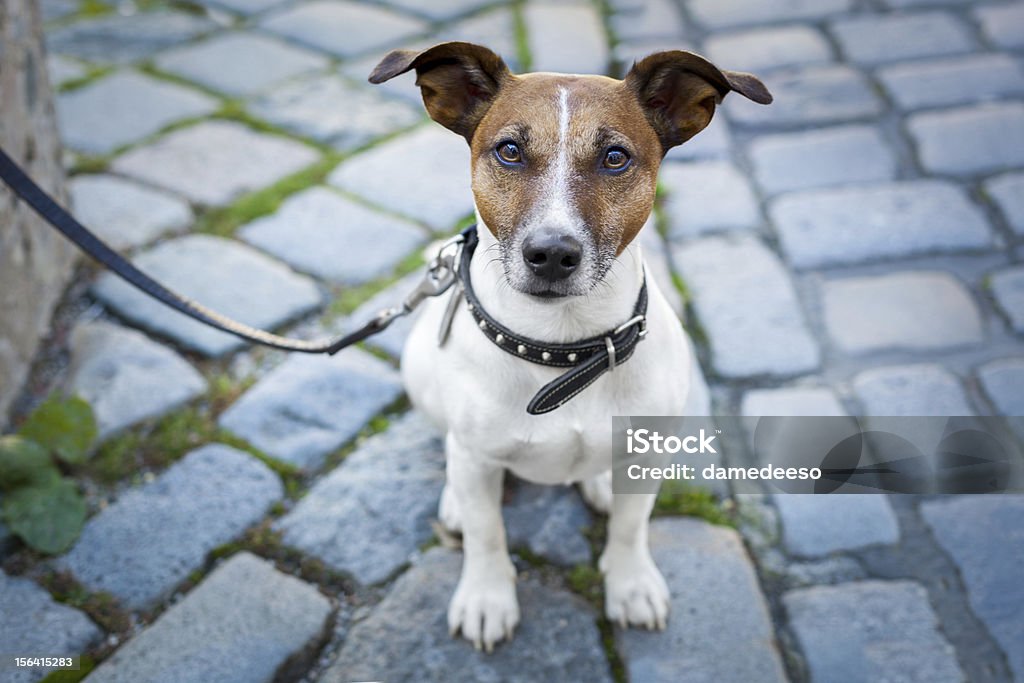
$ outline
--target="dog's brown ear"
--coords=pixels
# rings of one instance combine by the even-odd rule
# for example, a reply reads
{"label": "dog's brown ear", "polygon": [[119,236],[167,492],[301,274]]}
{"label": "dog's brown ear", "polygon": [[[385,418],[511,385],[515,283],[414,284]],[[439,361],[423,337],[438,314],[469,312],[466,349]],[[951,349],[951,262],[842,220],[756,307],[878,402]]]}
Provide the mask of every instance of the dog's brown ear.
{"label": "dog's brown ear", "polygon": [[623,81],[638,99],[648,119],[660,138],[665,151],[690,139],[709,124],[717,106],[730,91],[735,91],[760,104],[772,103],[772,96],[762,82],[752,74],[721,70],[699,55],[685,51],[667,51],[652,54],[634,65]]}
{"label": "dog's brown ear", "polygon": [[464,42],[446,42],[421,52],[398,50],[391,52],[378,64],[369,77],[371,83],[378,84],[415,68],[417,75],[416,85],[420,87],[426,109],[434,120],[470,140],[478,124],[505,81],[512,76],[502,58],[486,47]]}

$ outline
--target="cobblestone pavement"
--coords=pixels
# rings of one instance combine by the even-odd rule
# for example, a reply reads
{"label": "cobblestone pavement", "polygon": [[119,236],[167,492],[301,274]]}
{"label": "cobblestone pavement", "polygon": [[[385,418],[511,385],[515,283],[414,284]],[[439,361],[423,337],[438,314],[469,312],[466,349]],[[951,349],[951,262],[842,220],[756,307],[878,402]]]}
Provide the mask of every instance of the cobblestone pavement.
{"label": "cobblestone pavement", "polygon": [[[75,209],[86,222],[168,284],[246,322],[310,336],[344,330],[405,291],[424,243],[469,222],[472,210],[465,143],[425,119],[410,75],[374,89],[364,78],[386,50],[460,38],[488,44],[518,69],[621,73],[633,59],[662,48],[695,48],[726,68],[757,72],[777,97],[771,108],[729,98],[707,131],[669,155],[662,169],[662,198],[645,238],[655,274],[681,293],[716,413],[756,415],[959,415],[1024,413],[1024,3],[1001,0],[632,0],[503,3],[486,0],[197,0],[193,2],[42,0]],[[430,529],[444,475],[440,440],[403,400],[395,360],[408,325],[329,360],[256,351],[151,304],[113,278],[83,266],[83,282],[70,291],[24,403],[59,385],[93,401],[105,441],[80,473],[94,513],[75,548],[53,561],[34,558],[1,533],[0,605],[0,641],[17,649],[88,652],[99,664],[89,681],[436,680],[755,681],[1024,681],[1024,497],[738,496],[717,509],[738,528],[665,513],[652,526],[651,543],[672,590],[673,615],[666,633],[620,632],[599,614],[593,552],[604,528],[572,489],[514,488],[505,511],[520,573],[523,624],[515,640],[486,657],[447,635],[443,620],[459,559]],[[34,681],[43,674],[3,670],[0,681]]]}

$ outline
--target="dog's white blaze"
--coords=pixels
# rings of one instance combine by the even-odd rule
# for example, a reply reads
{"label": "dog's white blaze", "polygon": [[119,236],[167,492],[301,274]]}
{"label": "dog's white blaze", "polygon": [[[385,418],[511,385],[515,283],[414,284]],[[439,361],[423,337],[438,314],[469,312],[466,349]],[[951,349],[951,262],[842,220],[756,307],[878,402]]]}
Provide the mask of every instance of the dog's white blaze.
{"label": "dog's white blaze", "polygon": [[562,87],[558,88],[558,138],[556,159],[552,169],[552,176],[549,180],[549,185],[552,189],[545,224],[556,226],[571,230],[577,228],[570,201],[569,175],[570,171],[569,150],[569,125],[570,117],[569,94],[567,88]]}

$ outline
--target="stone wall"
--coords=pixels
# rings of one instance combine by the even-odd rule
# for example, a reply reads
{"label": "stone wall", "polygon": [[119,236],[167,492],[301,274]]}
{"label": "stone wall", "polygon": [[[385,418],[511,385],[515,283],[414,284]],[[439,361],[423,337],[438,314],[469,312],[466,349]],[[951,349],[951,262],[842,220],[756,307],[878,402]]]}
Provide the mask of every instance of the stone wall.
{"label": "stone wall", "polygon": [[[40,339],[45,333],[54,308],[71,273],[75,252],[70,243],[36,217],[27,206],[17,201],[5,185],[0,190],[0,426],[6,423],[10,404],[21,388]],[[35,0],[0,0],[0,146],[17,161],[25,165],[31,175],[63,203],[66,198],[53,100],[47,73],[39,8]]]}

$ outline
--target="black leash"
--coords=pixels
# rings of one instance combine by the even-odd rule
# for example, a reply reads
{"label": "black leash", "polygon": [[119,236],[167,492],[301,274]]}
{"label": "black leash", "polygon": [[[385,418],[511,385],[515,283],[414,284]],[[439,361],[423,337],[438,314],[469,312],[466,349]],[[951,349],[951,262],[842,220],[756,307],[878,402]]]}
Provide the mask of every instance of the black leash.
{"label": "black leash", "polygon": [[239,322],[169,289],[140,270],[110,247],[74,218],[25,173],[4,151],[0,148],[0,177],[20,199],[27,203],[41,217],[95,260],[143,292],[193,319],[251,342],[282,350],[317,354],[324,353],[332,355],[343,349],[382,331],[396,318],[409,313],[424,297],[440,295],[454,280],[454,273],[444,273],[443,264],[439,263],[436,271],[432,268],[426,280],[401,306],[384,311],[366,324],[348,334],[332,339],[302,340],[283,337]]}
{"label": "black leash", "polygon": [[286,351],[333,354],[384,330],[397,318],[411,313],[425,298],[440,295],[458,281],[459,285],[443,318],[438,344],[444,343],[460,298],[464,293],[471,314],[486,337],[506,352],[531,362],[556,367],[572,368],[540,389],[527,406],[528,413],[536,415],[553,411],[580,393],[601,376],[630,358],[639,342],[646,336],[647,287],[645,277],[631,319],[607,333],[572,343],[548,343],[517,335],[487,313],[477,298],[471,284],[469,265],[478,241],[476,226],[467,228],[446,243],[429,265],[424,279],[401,305],[381,311],[374,319],[350,333],[333,339],[308,341],[283,337],[236,321],[171,290],[138,269],[75,219],[26,174],[4,151],[0,148],[0,178],[41,217],[95,260],[140,290],[190,318],[254,343]]}

